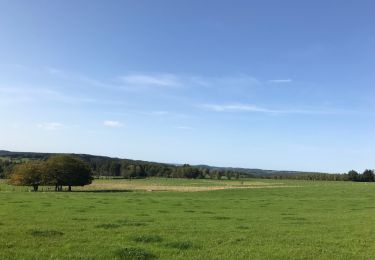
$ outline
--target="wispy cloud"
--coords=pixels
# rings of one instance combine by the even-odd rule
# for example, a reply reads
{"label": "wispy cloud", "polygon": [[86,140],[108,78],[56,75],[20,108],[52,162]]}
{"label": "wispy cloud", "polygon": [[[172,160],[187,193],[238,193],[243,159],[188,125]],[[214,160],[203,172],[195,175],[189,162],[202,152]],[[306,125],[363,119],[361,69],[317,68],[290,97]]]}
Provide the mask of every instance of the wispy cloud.
{"label": "wispy cloud", "polygon": [[0,93],[4,94],[15,95],[20,95],[24,94],[29,95],[37,94],[46,95],[52,95],[57,93],[58,92],[48,89],[40,88],[22,87],[0,87]]}
{"label": "wispy cloud", "polygon": [[69,71],[64,70],[50,67],[46,67],[45,70],[48,74],[57,78],[73,82],[79,83],[79,85],[85,87],[89,86],[97,88],[102,88],[116,90],[124,89],[121,84],[117,84],[109,80],[105,81],[106,80],[100,80],[84,75],[78,73],[74,73]]}
{"label": "wispy cloud", "polygon": [[23,87],[25,86],[1,87],[0,85],[0,99],[9,104],[15,103],[38,102],[46,102],[50,101],[54,102],[83,105],[84,104],[115,105],[116,106],[126,105],[127,102],[119,98],[95,98],[89,97],[87,93],[80,92],[79,93],[69,93],[67,94],[55,88],[49,87],[51,88],[45,87],[29,86]]}
{"label": "wispy cloud", "polygon": [[277,83],[275,84],[282,83],[290,83],[294,80],[290,79],[271,79],[273,80],[268,80],[269,83]]}
{"label": "wispy cloud", "polygon": [[276,111],[264,108],[262,108],[254,105],[242,104],[231,104],[227,105],[213,104],[205,104],[207,105],[203,105],[203,107],[209,110],[215,111],[218,112],[232,111],[247,112],[261,112],[272,113]]}
{"label": "wispy cloud", "polygon": [[139,87],[153,87],[157,86],[162,87],[175,87],[183,85],[183,80],[179,76],[169,73],[156,73],[152,74],[142,73],[129,73],[104,80],[100,80],[96,78],[63,70],[50,67],[46,67],[45,70],[49,74],[56,77],[73,82],[77,82],[84,86],[87,85],[98,88],[102,88],[121,91],[133,91],[143,89]]}
{"label": "wispy cloud", "polygon": [[164,89],[179,88],[199,89],[203,87],[223,91],[247,91],[252,87],[263,86],[269,83],[289,83],[293,81],[290,79],[280,79],[262,80],[248,74],[239,73],[232,75],[217,76],[187,75],[168,73],[143,73],[145,72],[127,73],[119,76],[115,76],[109,79],[101,80],[85,75],[75,73],[51,67],[46,67],[45,70],[50,75],[72,82],[80,83],[79,86],[83,87],[91,86],[97,88],[102,88],[107,90],[136,92],[154,89],[160,90]]}
{"label": "wispy cloud", "polygon": [[165,111],[161,110],[159,111],[152,111],[146,112],[142,112],[140,113],[144,115],[155,116],[162,116],[170,114],[168,111]]}
{"label": "wispy cloud", "polygon": [[124,76],[120,76],[119,78],[122,82],[123,83],[128,85],[143,86],[154,86],[169,87],[173,87],[180,86],[181,84],[178,77],[172,74],[129,74]]}
{"label": "wispy cloud", "polygon": [[177,126],[174,128],[178,129],[183,130],[193,130],[193,128],[189,126]]}
{"label": "wispy cloud", "polygon": [[328,109],[323,110],[315,109],[317,110],[294,109],[272,109],[250,104],[241,104],[237,103],[238,104],[207,104],[200,106],[205,109],[217,112],[255,112],[259,113],[278,114],[343,114],[352,113],[352,111],[340,111],[326,110]]}
{"label": "wispy cloud", "polygon": [[65,77],[64,78],[68,76],[66,72],[62,70],[51,67],[46,67],[45,70],[46,70],[48,74],[55,76],[61,77]]}
{"label": "wispy cloud", "polygon": [[116,128],[122,127],[124,125],[118,121],[108,120],[107,120],[103,122],[103,125],[107,127]]}
{"label": "wispy cloud", "polygon": [[92,98],[67,95],[59,91],[49,88],[43,88],[30,86],[24,87],[12,86],[14,87],[0,87],[0,94],[2,94],[6,97],[10,99],[29,101],[45,100],[62,102],[67,103],[91,103],[96,101]]}
{"label": "wispy cloud", "polygon": [[121,90],[132,91],[148,89],[148,87],[182,87],[203,87],[201,86],[217,88],[236,88],[254,86],[261,86],[270,83],[289,83],[293,81],[291,78],[263,80],[246,73],[239,73],[231,75],[217,76],[191,75],[185,75],[170,73],[151,73],[137,72],[127,73],[107,79],[98,79],[94,77],[57,68],[47,66],[47,67],[37,69],[33,68],[31,69],[41,72],[45,72],[52,76],[72,82],[76,82],[83,86],[87,85],[95,87],[116,90]]}
{"label": "wispy cloud", "polygon": [[57,122],[44,122],[46,123],[41,123],[37,124],[37,127],[48,131],[54,131],[59,130],[64,128],[66,127],[62,124]]}

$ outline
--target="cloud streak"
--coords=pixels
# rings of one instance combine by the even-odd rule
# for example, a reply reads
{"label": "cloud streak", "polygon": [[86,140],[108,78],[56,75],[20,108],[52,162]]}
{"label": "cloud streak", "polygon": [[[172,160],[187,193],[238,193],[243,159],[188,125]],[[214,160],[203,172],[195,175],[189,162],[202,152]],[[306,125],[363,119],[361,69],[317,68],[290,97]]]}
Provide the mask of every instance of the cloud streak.
{"label": "cloud streak", "polygon": [[209,76],[193,75],[184,75],[169,73],[128,73],[106,80],[100,80],[79,74],[72,73],[62,70],[50,67],[47,67],[45,70],[49,75],[63,79],[79,83],[84,86],[85,85],[98,88],[109,89],[117,91],[127,91],[132,92],[143,91],[153,89],[161,90],[177,88],[188,88],[192,89],[196,88],[199,89],[203,87],[207,88],[227,90],[235,89],[249,90],[249,88],[254,87],[266,86],[268,84],[281,84],[290,83],[294,80],[288,78],[282,79],[261,80],[248,74],[240,74],[208,77]]}
{"label": "cloud streak", "polygon": [[107,99],[102,97],[98,97],[94,98],[90,97],[85,93],[80,92],[67,94],[55,89],[57,88],[37,87],[32,86],[22,87],[15,86],[11,87],[0,87],[0,99],[9,104],[16,103],[39,102],[55,102],[72,104],[85,105],[95,104],[104,105],[119,106],[126,105],[127,102],[119,98],[111,98]]}
{"label": "cloud streak", "polygon": [[256,105],[250,104],[241,104],[237,103],[238,104],[207,104],[200,106],[205,109],[216,112],[252,112],[256,113],[279,114],[303,114],[308,115],[308,114],[312,115],[317,114],[345,114],[351,111],[343,111],[321,110],[315,110],[293,109],[289,110],[277,109],[273,109],[262,107]]}
{"label": "cloud streak", "polygon": [[129,75],[121,76],[119,78],[123,84],[127,85],[142,86],[150,86],[171,87],[177,87],[181,85],[181,82],[180,82],[178,77],[172,74],[155,74],[151,75],[147,74],[127,74]]}
{"label": "cloud streak", "polygon": [[160,110],[158,111],[142,112],[141,113],[141,114],[151,116],[163,116],[171,114],[167,111]]}
{"label": "cloud streak", "polygon": [[259,112],[272,113],[276,111],[272,110],[259,107],[254,105],[240,104],[231,104],[227,105],[211,104],[205,104],[207,105],[203,105],[203,107],[209,110],[215,111],[218,112],[224,112],[228,111],[237,112]]}
{"label": "cloud streak", "polygon": [[10,99],[24,100],[25,102],[29,101],[46,100],[62,102],[67,103],[92,103],[96,101],[91,98],[86,97],[82,97],[67,95],[59,91],[50,88],[30,87],[19,87],[15,86],[13,87],[0,87],[0,94],[1,94]]}
{"label": "cloud streak", "polygon": [[174,128],[181,130],[193,130],[193,128],[189,126],[177,126]]}
{"label": "cloud streak", "polygon": [[36,126],[39,128],[44,129],[42,130],[53,131],[60,130],[66,127],[62,124],[57,122],[46,122],[44,123],[40,123]]}
{"label": "cloud streak", "polygon": [[[144,111],[146,103],[155,101],[156,105],[152,107],[153,111],[137,112],[146,116],[175,116],[181,108],[188,109],[197,105],[193,104],[204,104],[197,106],[206,110],[216,112],[231,112],[275,114],[348,114],[354,112],[341,110],[332,110],[323,106],[319,108],[296,109],[287,105],[283,106],[281,101],[285,96],[277,91],[277,104],[281,104],[281,108],[259,106],[255,104],[233,103],[223,103],[226,99],[237,100],[248,100],[260,97],[267,98],[271,95],[275,98],[275,89],[271,84],[288,84],[294,81],[289,78],[277,78],[268,80],[255,78],[248,74],[241,74],[218,76],[206,76],[165,73],[128,73],[105,80],[100,80],[54,68],[48,67],[42,70],[51,76],[59,78],[67,87],[57,87],[42,88],[31,86],[22,88],[12,87],[5,88],[0,86],[0,98],[10,103],[49,101],[86,105],[91,104],[100,105],[106,109],[114,106],[118,109],[123,107],[137,111]],[[104,125],[108,127],[119,127],[120,122],[108,120]],[[135,93],[131,95],[124,95],[123,90]],[[285,89],[286,92],[292,89]]]}
{"label": "cloud streak", "polygon": [[118,121],[108,120],[107,120],[103,122],[103,125],[107,127],[114,128],[118,128],[123,126],[123,124]]}
{"label": "cloud streak", "polygon": [[273,80],[268,80],[269,83],[283,84],[284,83],[290,83],[294,80],[290,79],[271,79]]}

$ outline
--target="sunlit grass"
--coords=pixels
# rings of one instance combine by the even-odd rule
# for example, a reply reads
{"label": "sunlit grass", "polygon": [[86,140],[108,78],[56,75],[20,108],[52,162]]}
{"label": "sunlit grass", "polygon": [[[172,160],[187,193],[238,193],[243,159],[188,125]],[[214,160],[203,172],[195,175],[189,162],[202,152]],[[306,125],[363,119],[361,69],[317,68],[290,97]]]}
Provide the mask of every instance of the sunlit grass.
{"label": "sunlit grass", "polygon": [[[373,259],[375,255],[375,185],[368,183],[251,180],[243,182],[277,186],[273,188],[241,189],[231,189],[196,192],[150,192],[139,190],[127,192],[101,192],[87,188],[88,192],[27,192],[27,188],[10,186],[0,183],[0,259],[138,259],[217,259]],[[241,186],[241,181],[177,180],[151,179],[130,181],[141,186],[149,185],[176,186],[218,186],[236,182]],[[113,180],[104,180],[99,182],[116,185]]]}

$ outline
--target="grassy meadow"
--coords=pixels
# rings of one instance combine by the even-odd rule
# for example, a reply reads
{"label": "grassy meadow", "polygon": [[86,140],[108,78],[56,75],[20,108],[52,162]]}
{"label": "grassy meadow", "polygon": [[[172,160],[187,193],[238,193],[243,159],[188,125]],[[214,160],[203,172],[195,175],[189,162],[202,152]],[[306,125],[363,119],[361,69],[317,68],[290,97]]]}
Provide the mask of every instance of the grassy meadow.
{"label": "grassy meadow", "polygon": [[172,179],[154,179],[139,180],[95,180],[93,184],[83,188],[74,187],[73,192],[54,192],[45,187],[43,192],[29,192],[30,187],[13,187],[0,180],[0,259],[375,259],[375,183],[293,181],[295,180],[261,180],[227,181]]}

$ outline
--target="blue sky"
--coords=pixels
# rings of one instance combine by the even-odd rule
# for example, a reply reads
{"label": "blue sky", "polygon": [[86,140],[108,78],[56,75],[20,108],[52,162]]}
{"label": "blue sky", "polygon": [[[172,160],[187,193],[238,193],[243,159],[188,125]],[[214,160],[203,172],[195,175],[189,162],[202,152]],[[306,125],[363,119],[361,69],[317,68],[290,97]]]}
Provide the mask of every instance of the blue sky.
{"label": "blue sky", "polygon": [[375,74],[375,3],[371,1],[193,1],[83,1],[36,1],[0,0],[0,149],[22,151],[87,153],[163,162],[201,164],[272,169],[342,172],[354,169],[374,168],[375,126],[374,120]]}

